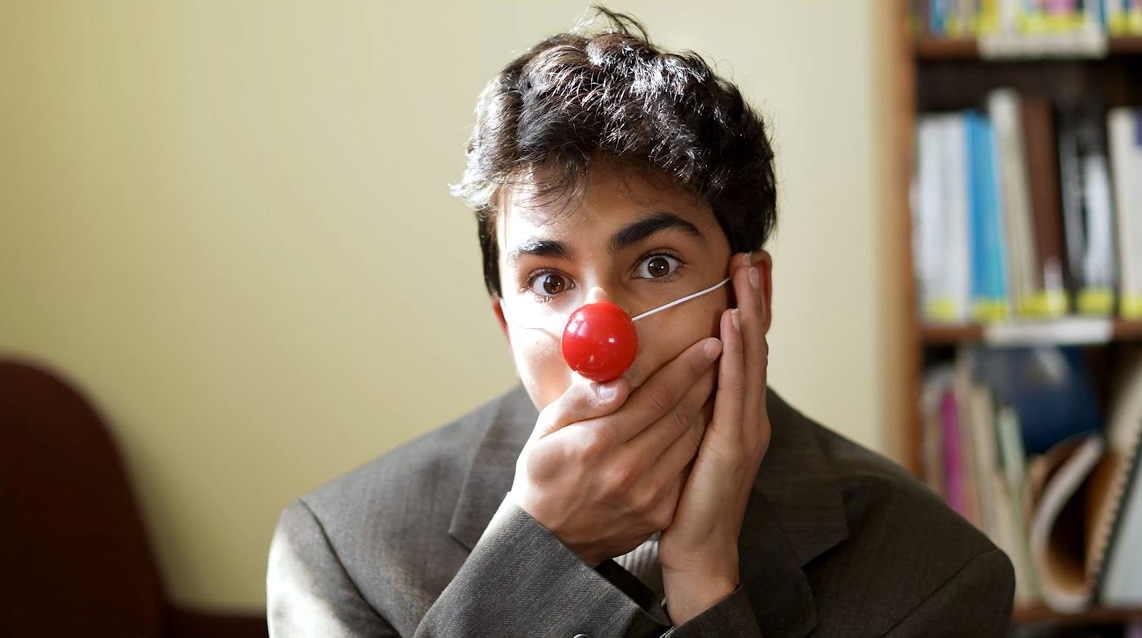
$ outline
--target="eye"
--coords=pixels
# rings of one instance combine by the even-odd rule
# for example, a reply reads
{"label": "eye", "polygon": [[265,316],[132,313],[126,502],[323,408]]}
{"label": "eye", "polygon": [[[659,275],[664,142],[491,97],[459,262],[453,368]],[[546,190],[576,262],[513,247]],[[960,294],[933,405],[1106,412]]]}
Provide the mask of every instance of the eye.
{"label": "eye", "polygon": [[548,272],[539,274],[532,279],[529,285],[531,292],[542,297],[551,297],[559,294],[571,287],[567,277],[558,273]]}
{"label": "eye", "polygon": [[676,258],[669,255],[661,254],[655,254],[647,257],[642,260],[637,268],[636,275],[641,278],[652,279],[663,279],[669,277],[674,274],[680,265],[680,261]]}

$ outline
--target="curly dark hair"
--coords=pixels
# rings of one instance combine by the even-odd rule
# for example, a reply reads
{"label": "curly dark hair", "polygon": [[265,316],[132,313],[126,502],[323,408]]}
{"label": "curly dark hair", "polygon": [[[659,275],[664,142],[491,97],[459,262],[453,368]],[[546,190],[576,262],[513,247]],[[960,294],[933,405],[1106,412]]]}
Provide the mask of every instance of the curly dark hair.
{"label": "curly dark hair", "polygon": [[503,189],[535,177],[528,185],[537,197],[580,195],[592,162],[602,156],[651,175],[663,177],[709,203],[734,253],[760,249],[776,225],[776,186],[771,145],[762,119],[744,100],[737,86],[717,76],[700,56],[691,51],[676,54],[661,51],[651,44],[644,28],[631,17],[594,5],[596,16],[604,16],[610,25],[595,34],[564,33],[549,37],[509,63],[481,92],[476,107],[476,123],[467,148],[467,167],[460,182],[451,187],[476,213],[485,283],[490,295],[500,296],[496,218]]}

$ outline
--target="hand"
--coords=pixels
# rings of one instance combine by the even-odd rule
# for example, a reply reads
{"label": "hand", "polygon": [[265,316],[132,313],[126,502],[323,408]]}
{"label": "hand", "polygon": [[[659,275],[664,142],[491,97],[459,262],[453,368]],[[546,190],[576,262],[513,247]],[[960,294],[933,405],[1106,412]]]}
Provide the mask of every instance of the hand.
{"label": "hand", "polygon": [[519,505],[592,567],[611,557],[625,554],[670,524],[683,487],[683,469],[691,462],[701,442],[708,415],[702,411],[716,384],[714,363],[721,351],[721,341],[708,337],[691,346],[657,372],[628,397],[629,386],[624,378],[602,384],[581,380],[571,385],[564,394],[542,410],[534,430],[518,459],[512,493]]}
{"label": "hand", "polygon": [[765,291],[768,287],[768,277],[763,278],[754,264],[758,259],[768,262],[768,253],[734,257],[733,283],[739,307],[722,313],[720,328],[724,349],[718,369],[718,382],[713,415],[687,479],[672,522],[662,533],[658,544],[668,611],[674,625],[682,624],[728,596],[739,585],[738,538],[753,481],[770,441],[770,424],[765,405],[768,353],[766,334],[768,327]]}

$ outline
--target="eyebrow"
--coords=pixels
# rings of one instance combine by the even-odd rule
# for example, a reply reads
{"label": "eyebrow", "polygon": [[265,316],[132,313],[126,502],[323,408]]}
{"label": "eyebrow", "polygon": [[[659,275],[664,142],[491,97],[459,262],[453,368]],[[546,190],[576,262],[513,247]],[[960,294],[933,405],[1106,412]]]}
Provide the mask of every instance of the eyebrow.
{"label": "eyebrow", "polygon": [[573,250],[565,243],[557,240],[541,239],[530,239],[517,247],[510,252],[507,259],[508,263],[514,263],[525,256],[531,256],[544,257],[568,260],[573,256]]}
{"label": "eyebrow", "polygon": [[[695,225],[674,213],[668,212],[658,212],[627,225],[614,234],[609,241],[608,250],[613,254],[645,240],[657,233],[667,229],[678,229],[704,243],[705,237]],[[574,250],[567,244],[558,240],[536,238],[527,240],[512,250],[507,257],[508,264],[512,264],[527,256],[543,257],[570,260],[574,257]]]}
{"label": "eyebrow", "polygon": [[695,225],[674,213],[668,212],[658,212],[626,226],[613,235],[609,244],[610,252],[615,253],[638,243],[661,231],[668,229],[678,229],[704,243],[705,237]]}

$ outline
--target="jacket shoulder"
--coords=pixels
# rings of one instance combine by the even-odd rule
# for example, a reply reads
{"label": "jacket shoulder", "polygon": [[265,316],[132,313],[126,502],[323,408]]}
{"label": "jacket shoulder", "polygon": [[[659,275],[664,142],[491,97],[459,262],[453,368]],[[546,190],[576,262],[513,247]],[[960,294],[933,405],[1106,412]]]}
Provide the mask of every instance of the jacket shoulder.
{"label": "jacket shoulder", "polygon": [[[827,636],[830,619],[842,619],[860,609],[877,610],[866,617],[871,635],[880,635],[909,613],[937,596],[949,583],[965,575],[981,580],[981,585],[1013,586],[1010,563],[985,534],[945,504],[941,497],[894,462],[810,420],[809,426],[831,465],[841,494],[848,526],[848,539],[806,569],[818,594],[822,626]],[[947,609],[949,615],[961,614],[971,607],[972,601],[964,599],[962,609]]]}
{"label": "jacket shoulder", "polygon": [[310,512],[341,569],[372,608],[398,626],[415,623],[464,562],[469,551],[449,534],[450,522],[472,462],[490,425],[498,418],[501,403],[513,395],[509,392],[446,424],[393,449],[304,495],[299,500]]}

